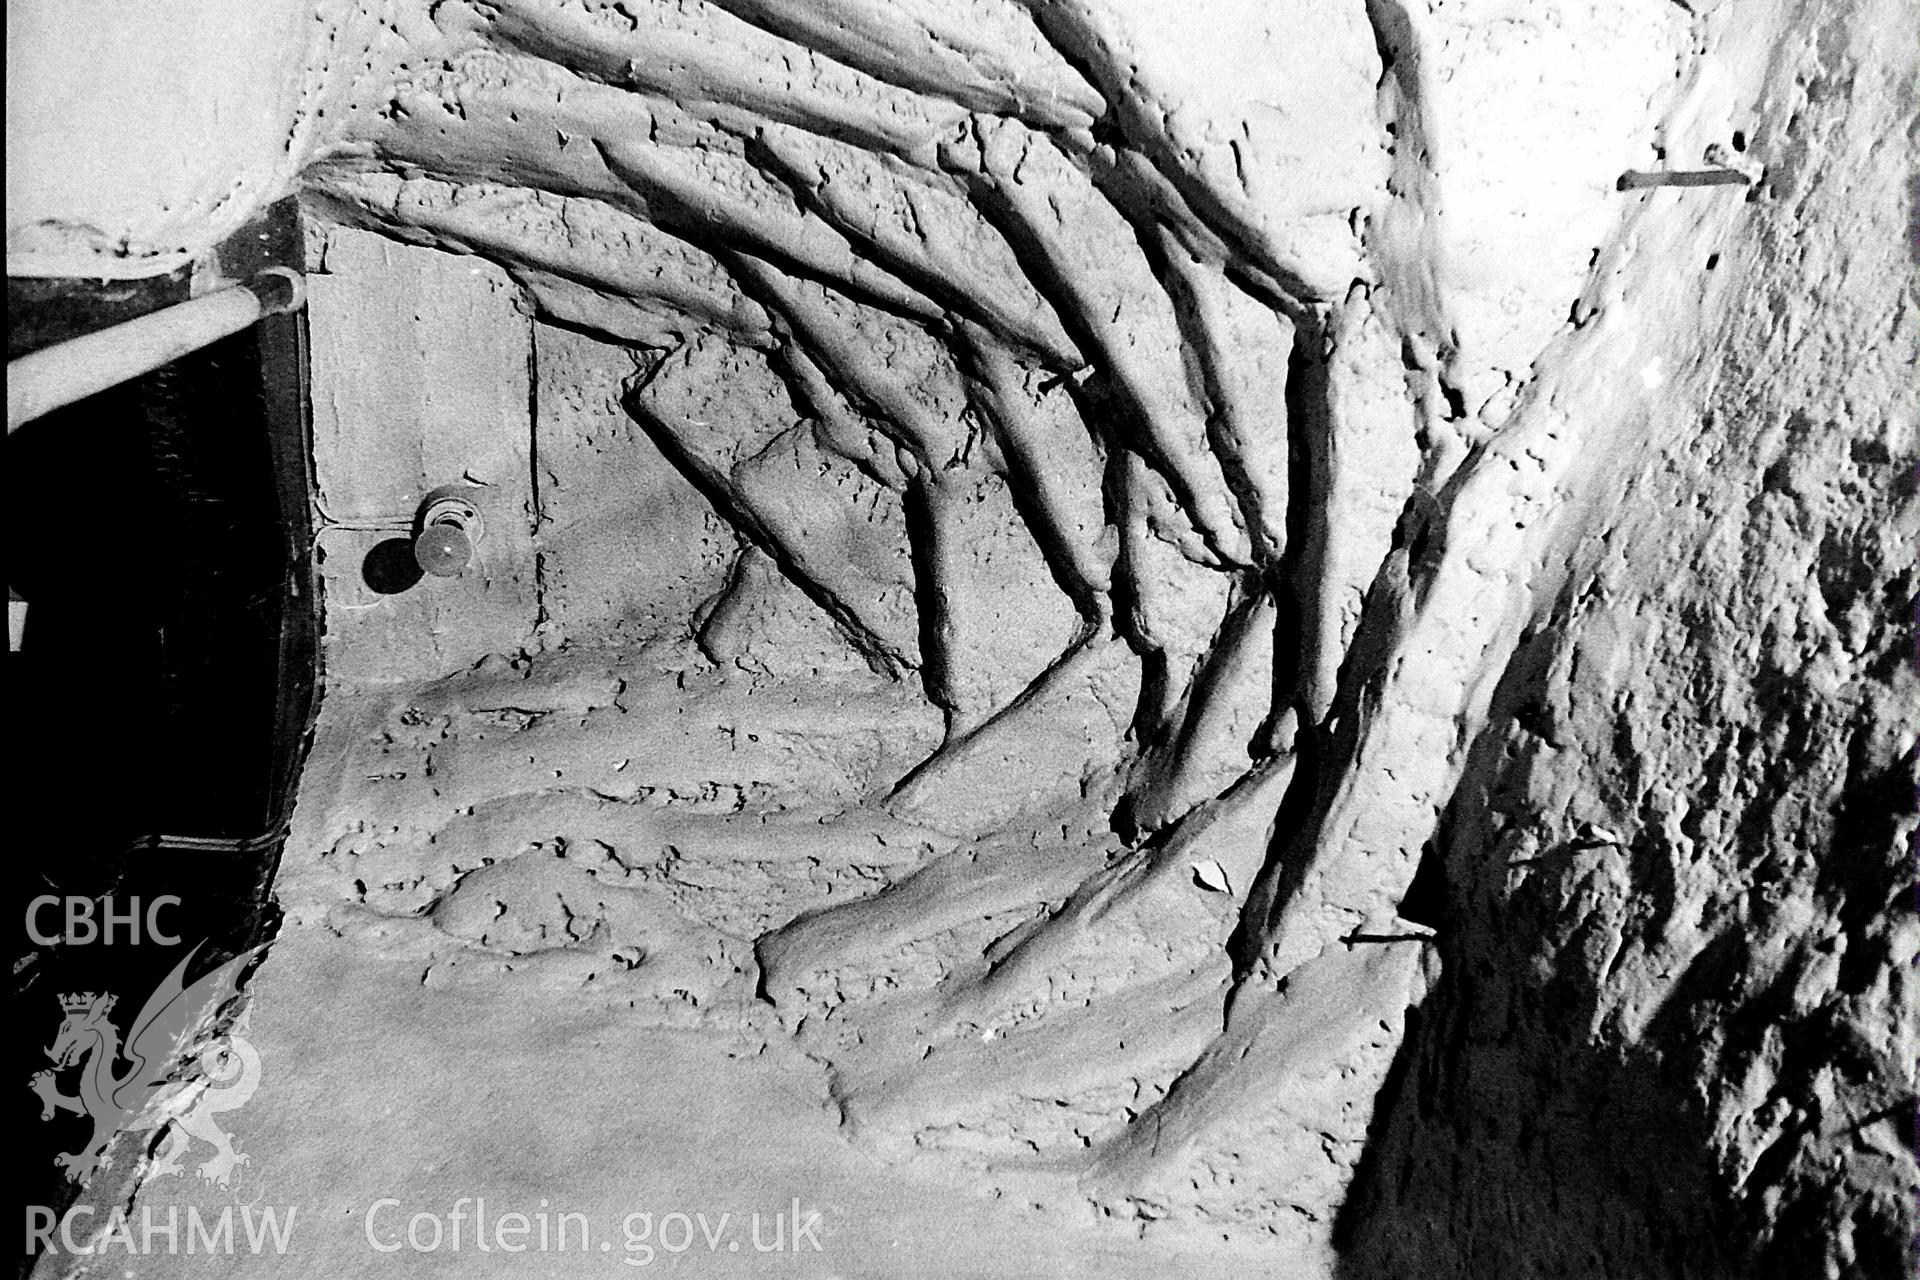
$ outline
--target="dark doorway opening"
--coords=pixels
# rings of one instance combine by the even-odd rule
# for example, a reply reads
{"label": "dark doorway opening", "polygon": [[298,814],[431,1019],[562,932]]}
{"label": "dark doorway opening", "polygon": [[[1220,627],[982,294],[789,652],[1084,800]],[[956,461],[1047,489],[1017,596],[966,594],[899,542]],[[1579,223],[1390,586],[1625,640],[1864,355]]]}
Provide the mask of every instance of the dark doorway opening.
{"label": "dark doorway opening", "polygon": [[[66,994],[85,990],[117,996],[116,1022],[130,1020],[163,977],[199,943],[194,974],[271,937],[278,920],[269,893],[314,706],[319,617],[311,568],[303,316],[276,316],[162,369],[26,424],[7,439],[10,596],[28,605],[20,647],[8,654],[12,744],[11,996],[15,1046],[8,1087],[22,1149],[24,1203],[61,1211],[77,1192],[53,1159],[87,1141],[90,1119],[62,1112],[46,1119],[28,1083],[48,1062]],[[9,358],[186,298],[184,275],[133,285],[83,281],[9,280]]]}

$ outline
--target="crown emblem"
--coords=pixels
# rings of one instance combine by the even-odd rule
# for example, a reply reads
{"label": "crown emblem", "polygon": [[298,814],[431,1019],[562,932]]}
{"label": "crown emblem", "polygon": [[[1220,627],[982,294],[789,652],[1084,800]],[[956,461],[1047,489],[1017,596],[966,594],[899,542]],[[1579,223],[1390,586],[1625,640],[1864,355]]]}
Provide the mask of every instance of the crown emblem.
{"label": "crown emblem", "polygon": [[82,1013],[91,1010],[98,1000],[100,1013],[109,1013],[113,1008],[116,998],[110,995],[103,997],[93,992],[66,993],[59,998],[62,1010],[68,1013]]}

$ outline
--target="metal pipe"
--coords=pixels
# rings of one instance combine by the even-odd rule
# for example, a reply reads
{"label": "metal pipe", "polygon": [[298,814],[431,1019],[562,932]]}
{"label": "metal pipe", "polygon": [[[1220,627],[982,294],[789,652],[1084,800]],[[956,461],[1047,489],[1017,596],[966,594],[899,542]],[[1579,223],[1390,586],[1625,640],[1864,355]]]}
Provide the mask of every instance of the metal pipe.
{"label": "metal pipe", "polygon": [[1628,171],[1618,178],[1616,188],[1623,191],[1634,189],[1665,186],[1678,187],[1692,187],[1726,185],[1751,185],[1752,179],[1746,174],[1737,170],[1722,168],[1701,170]]}
{"label": "metal pipe", "polygon": [[8,432],[49,412],[153,370],[248,327],[265,316],[291,312],[305,304],[305,285],[300,274],[284,266],[265,269],[245,282],[27,355],[7,364]]}

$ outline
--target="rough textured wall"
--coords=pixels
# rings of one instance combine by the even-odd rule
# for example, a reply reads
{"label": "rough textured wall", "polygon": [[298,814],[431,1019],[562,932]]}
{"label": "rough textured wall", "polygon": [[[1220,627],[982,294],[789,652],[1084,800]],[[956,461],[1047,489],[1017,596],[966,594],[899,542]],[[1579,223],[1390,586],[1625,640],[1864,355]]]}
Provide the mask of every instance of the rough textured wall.
{"label": "rough textured wall", "polygon": [[[1914,34],[1897,4],[1280,3],[581,3],[480,1],[367,7],[331,46],[353,122],[303,177],[317,213],[417,245],[488,258],[523,288],[541,322],[539,427],[616,455],[533,472],[554,505],[536,588],[549,627],[513,662],[577,671],[584,646],[685,642],[644,680],[621,664],[542,693],[538,732],[610,761],[633,698],[729,701],[832,671],[833,719],[886,742],[809,803],[803,788],[735,797],[820,856],[825,882],[715,913],[725,894],[674,891],[722,971],[739,964],[797,1045],[828,1065],[849,1133],[895,1158],[954,1161],[1002,1187],[1029,1166],[1074,1170],[1087,1198],[1146,1227],[1274,1237],[1310,1269],[1358,1275],[1891,1273],[1913,1231],[1913,897],[1914,320],[1902,183],[1912,161]],[[402,935],[479,872],[369,830],[286,878],[293,916],[370,940]],[[365,702],[367,731],[429,763],[500,716],[504,659],[390,722]],[[636,582],[632,554],[673,507],[715,540],[725,573]],[[1619,175],[1711,166],[1741,185],[1620,187]],[[426,860],[348,899],[345,857]],[[740,769],[668,737],[646,759],[663,772]],[[605,959],[550,920],[562,980]],[[513,749],[495,743],[477,783],[502,788]],[[548,882],[519,861],[487,866],[484,881]],[[805,755],[803,722],[764,751]],[[608,426],[615,397],[646,445]]]}
{"label": "rough textured wall", "polygon": [[1912,119],[1911,20],[1868,8],[1817,5],[1794,14],[1785,40],[1709,25],[1709,52],[1767,64],[1742,104],[1750,153],[1766,158],[1765,174],[1750,200],[1714,219],[1675,199],[1650,243],[1672,270],[1640,304],[1674,333],[1643,437],[1617,464],[1575,550],[1577,568],[1505,664],[1488,721],[1435,838],[1433,881],[1421,904],[1437,927],[1445,977],[1419,1014],[1360,1192],[1346,1210],[1352,1275],[1485,1274],[1532,1267],[1559,1274],[1900,1275],[1912,1268],[1915,1027],[1915,558],[1912,243],[1906,232],[1910,163],[1888,157]]}

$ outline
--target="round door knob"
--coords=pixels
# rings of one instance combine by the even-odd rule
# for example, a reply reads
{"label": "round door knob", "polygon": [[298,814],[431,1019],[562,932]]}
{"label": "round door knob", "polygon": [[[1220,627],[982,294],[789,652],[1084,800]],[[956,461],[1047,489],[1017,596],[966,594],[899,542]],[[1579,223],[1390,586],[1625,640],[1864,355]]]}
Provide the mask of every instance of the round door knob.
{"label": "round door knob", "polygon": [[442,577],[454,577],[462,573],[470,561],[472,553],[471,543],[463,530],[450,523],[428,525],[414,541],[414,555],[421,569],[431,575]]}

